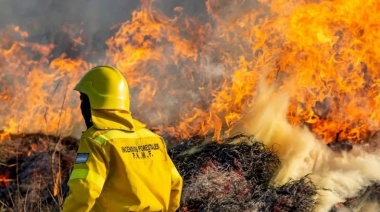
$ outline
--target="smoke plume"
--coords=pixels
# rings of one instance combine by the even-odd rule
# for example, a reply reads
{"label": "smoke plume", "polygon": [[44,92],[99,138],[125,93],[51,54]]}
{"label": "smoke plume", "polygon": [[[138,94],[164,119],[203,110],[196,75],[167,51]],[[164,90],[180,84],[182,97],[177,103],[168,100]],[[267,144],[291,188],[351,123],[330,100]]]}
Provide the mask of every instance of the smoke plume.
{"label": "smoke plume", "polygon": [[[288,95],[280,92],[275,93],[273,88],[268,88],[262,85],[259,89],[258,96],[253,105],[248,108],[244,117],[241,122],[234,130],[234,132],[241,132],[255,135],[256,139],[260,141],[277,152],[282,164],[280,169],[273,181],[273,185],[281,185],[292,179],[299,179],[304,176],[308,175],[319,189],[317,197],[319,203],[315,211],[329,211],[336,204],[344,202],[348,199],[360,195],[366,188],[374,183],[380,183],[380,174],[375,167],[380,167],[380,150],[370,150],[362,146],[354,145],[352,151],[341,151],[335,152],[319,139],[305,127],[296,127],[289,124],[286,118],[286,112],[288,105]],[[355,207],[361,211],[366,211],[366,208],[377,208],[379,204],[363,200]]]}

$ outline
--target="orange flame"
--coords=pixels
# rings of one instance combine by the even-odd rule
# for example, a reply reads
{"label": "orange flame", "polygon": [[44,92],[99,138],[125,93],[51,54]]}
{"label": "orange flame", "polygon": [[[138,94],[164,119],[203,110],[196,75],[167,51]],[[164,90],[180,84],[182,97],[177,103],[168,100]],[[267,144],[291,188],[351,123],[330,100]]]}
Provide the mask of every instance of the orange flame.
{"label": "orange flame", "polygon": [[[205,0],[206,15],[201,18],[186,16],[186,8],[176,7],[170,17],[156,9],[152,1],[142,0],[140,9],[133,12],[131,19],[121,24],[114,36],[108,39],[105,59],[101,57],[97,63],[106,63],[117,66],[126,77],[131,88],[133,112],[135,117],[177,137],[188,137],[194,135],[212,135],[215,140],[229,133],[231,128],[239,121],[246,108],[255,103],[256,88],[260,79],[282,91],[286,91],[290,96],[288,119],[293,125],[305,125],[326,142],[347,139],[358,142],[369,139],[377,133],[380,125],[379,73],[377,69],[380,61],[379,16],[380,2],[373,0],[364,1],[354,0],[318,0],[314,1],[298,0],[263,0],[259,1],[241,0],[226,1],[218,0]],[[94,65],[86,60],[86,54],[73,58],[63,55],[51,58],[55,45],[28,42],[28,33],[14,25],[0,31],[2,39],[0,43],[0,110],[1,129],[8,133],[32,132],[39,131],[50,134],[68,135],[77,129],[80,121],[77,96],[71,89],[84,73]],[[80,34],[71,37],[74,45],[86,46]]]}
{"label": "orange flame", "polygon": [[8,177],[10,176],[6,175],[0,175],[0,188],[8,187],[13,180],[10,180]]}

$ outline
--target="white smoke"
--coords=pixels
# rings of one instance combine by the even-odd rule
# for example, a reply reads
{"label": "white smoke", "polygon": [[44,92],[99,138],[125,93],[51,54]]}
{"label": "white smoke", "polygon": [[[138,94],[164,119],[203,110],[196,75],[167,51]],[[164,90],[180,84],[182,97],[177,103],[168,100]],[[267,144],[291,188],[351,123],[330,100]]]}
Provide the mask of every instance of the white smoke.
{"label": "white smoke", "polygon": [[[275,93],[274,89],[261,86],[258,96],[254,103],[246,112],[240,123],[234,130],[234,132],[241,132],[255,135],[258,141],[262,142],[276,151],[282,163],[280,170],[273,180],[273,185],[281,185],[292,179],[296,180],[308,174],[316,186],[318,190],[316,211],[320,212],[328,211],[336,204],[346,201],[347,198],[351,198],[361,194],[365,188],[375,182],[380,182],[380,173],[377,168],[380,167],[380,151],[369,153],[359,146],[354,146],[352,150],[348,152],[344,151],[339,153],[333,151],[322,141],[318,139],[305,127],[296,127],[289,124],[286,118],[286,114],[288,103],[288,95],[281,93]],[[372,209],[378,209],[379,205],[375,203],[364,200],[356,206],[357,211],[375,211]]]}

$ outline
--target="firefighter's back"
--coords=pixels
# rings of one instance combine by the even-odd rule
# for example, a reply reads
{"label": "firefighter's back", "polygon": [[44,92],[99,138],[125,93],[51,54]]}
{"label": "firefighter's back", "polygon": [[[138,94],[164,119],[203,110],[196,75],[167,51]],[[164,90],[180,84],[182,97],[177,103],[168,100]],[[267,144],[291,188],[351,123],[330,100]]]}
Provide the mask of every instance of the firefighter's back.
{"label": "firefighter's back", "polygon": [[100,196],[96,202],[93,210],[108,211],[167,211],[169,204],[171,185],[171,168],[168,162],[168,157],[165,143],[161,137],[145,128],[132,132],[117,130],[110,130],[96,137],[95,140],[102,144],[108,151],[110,164],[108,170],[107,178]]}

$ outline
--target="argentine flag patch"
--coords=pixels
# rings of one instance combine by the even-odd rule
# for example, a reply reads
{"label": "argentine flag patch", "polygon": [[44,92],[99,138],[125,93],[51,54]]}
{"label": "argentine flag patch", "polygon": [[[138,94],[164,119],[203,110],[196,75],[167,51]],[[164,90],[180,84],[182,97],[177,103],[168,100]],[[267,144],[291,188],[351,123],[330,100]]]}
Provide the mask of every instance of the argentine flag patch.
{"label": "argentine flag patch", "polygon": [[89,153],[77,153],[76,159],[75,162],[77,164],[85,163],[87,160],[89,156]]}

